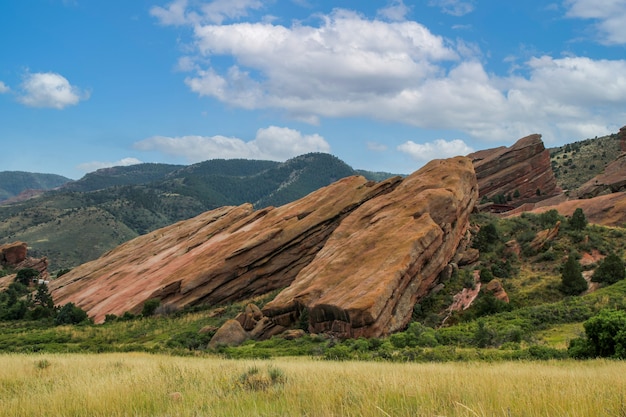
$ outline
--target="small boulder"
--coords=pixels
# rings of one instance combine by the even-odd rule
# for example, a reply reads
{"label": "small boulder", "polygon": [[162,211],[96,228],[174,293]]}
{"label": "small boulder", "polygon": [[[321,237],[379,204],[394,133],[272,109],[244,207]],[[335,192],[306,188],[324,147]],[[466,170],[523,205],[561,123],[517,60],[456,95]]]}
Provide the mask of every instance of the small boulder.
{"label": "small boulder", "polygon": [[216,348],[220,346],[238,346],[245,342],[248,338],[248,335],[237,320],[231,319],[225,322],[217,331],[210,341],[208,347],[211,348]]}
{"label": "small boulder", "polygon": [[457,262],[459,266],[471,265],[479,260],[480,254],[479,250],[474,248],[467,248],[466,250],[459,254]]}
{"label": "small boulder", "polygon": [[286,340],[292,340],[297,339],[303,337],[306,333],[304,330],[300,329],[293,329],[285,331],[281,335],[281,337]]}
{"label": "small boulder", "polygon": [[263,314],[260,308],[256,305],[252,303],[248,303],[250,304],[247,304],[244,311],[246,314],[250,314],[256,321],[260,320],[263,316]]}
{"label": "small boulder", "polygon": [[205,325],[207,326],[202,327],[199,331],[200,334],[204,334],[216,332],[219,328],[215,326],[209,325]]}
{"label": "small boulder", "polygon": [[509,298],[500,281],[496,279],[492,279],[488,284],[487,283],[486,290],[492,292],[496,298],[503,301],[507,303],[509,303]]}

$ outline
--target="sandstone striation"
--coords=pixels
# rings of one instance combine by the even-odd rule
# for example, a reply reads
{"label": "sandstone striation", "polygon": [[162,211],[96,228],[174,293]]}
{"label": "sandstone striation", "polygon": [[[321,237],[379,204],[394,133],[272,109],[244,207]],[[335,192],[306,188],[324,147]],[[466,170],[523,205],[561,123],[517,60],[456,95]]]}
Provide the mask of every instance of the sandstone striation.
{"label": "sandstone striation", "polygon": [[468,155],[474,165],[478,182],[480,197],[492,198],[498,195],[507,196],[520,195],[511,201],[516,205],[528,201],[534,201],[559,194],[561,191],[558,186],[551,165],[549,152],[544,146],[540,134],[533,134],[520,139],[511,147],[501,147],[478,151]]}
{"label": "sandstone striation", "polygon": [[309,330],[315,333],[328,333],[341,338],[352,337],[377,337],[402,329],[410,319],[413,306],[435,286],[438,275],[453,258],[468,228],[468,219],[478,197],[478,190],[473,167],[468,158],[460,157],[447,160],[434,160],[407,178],[390,193],[364,203],[343,220],[311,263],[302,269],[293,283],[263,308],[263,313],[278,325],[287,326],[294,324],[303,310],[308,310]]}
{"label": "sandstone striation", "polygon": [[162,304],[180,307],[201,304],[211,305],[245,299],[290,285],[300,270],[310,262],[343,219],[364,202],[394,190],[402,181],[398,176],[379,183],[368,182],[364,177],[352,176],[338,181],[288,205],[255,211],[250,204],[234,207],[223,207],[158,230],[125,243],[95,260],[80,266],[49,284],[56,305],[72,302],[85,310],[97,322],[102,322],[107,314],[140,313],[145,300],[159,298]]}

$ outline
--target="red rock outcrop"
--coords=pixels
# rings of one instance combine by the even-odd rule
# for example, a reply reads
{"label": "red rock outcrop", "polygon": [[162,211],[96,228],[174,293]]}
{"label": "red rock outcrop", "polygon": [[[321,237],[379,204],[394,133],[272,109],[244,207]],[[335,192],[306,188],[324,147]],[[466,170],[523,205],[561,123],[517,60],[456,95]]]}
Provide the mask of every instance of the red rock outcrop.
{"label": "red rock outcrop", "polygon": [[23,242],[15,242],[11,243],[0,245],[0,264],[7,266],[17,266],[21,262],[25,261],[27,254],[27,244]]}
{"label": "red rock outcrop", "polygon": [[[478,151],[469,155],[474,165],[478,182],[480,197],[492,198],[497,195],[510,196],[520,194],[513,201],[516,205],[528,201],[534,201],[559,194],[561,191],[558,186],[551,165],[549,152],[544,146],[540,134],[533,134],[518,140],[512,147],[501,147]],[[539,189],[540,196],[536,195]]]}
{"label": "red rock outcrop", "polygon": [[302,310],[308,309],[309,331],[317,333],[329,333],[339,337],[377,337],[402,329],[410,319],[413,306],[435,286],[438,274],[453,258],[468,227],[468,218],[478,197],[478,189],[472,164],[467,158],[459,157],[447,160],[434,160],[407,178],[390,193],[365,203],[343,220],[311,263],[301,270],[294,282],[263,308],[263,313],[279,325],[287,326],[294,323]]}
{"label": "red rock outcrop", "polygon": [[530,243],[530,247],[535,251],[537,251],[544,247],[546,244],[552,242],[558,235],[560,228],[561,222],[558,220],[555,226],[556,227],[543,230],[538,232],[534,239]]}
{"label": "red rock outcrop", "polygon": [[397,177],[378,183],[369,182],[361,177],[346,178],[285,206],[254,211],[250,205],[217,209],[129,241],[96,260],[77,267],[49,285],[56,305],[73,302],[85,310],[97,322],[102,322],[106,314],[139,313],[145,300],[158,297],[164,306],[211,305],[250,298],[280,288],[285,288],[271,305],[264,307],[262,318],[252,307],[239,318],[252,338],[264,338],[285,330],[294,325],[302,308],[308,308],[311,329],[316,332],[329,332],[342,337],[379,336],[403,328],[410,318],[414,303],[423,297],[435,285],[439,273],[459,251],[459,242],[465,241],[469,215],[479,195],[473,167],[468,158],[460,157],[454,159],[433,161],[406,179]]}
{"label": "red rock outcrop", "polygon": [[[37,270],[40,274],[39,279],[47,281],[49,279],[48,264],[48,260],[46,257],[40,258],[35,258],[27,256],[27,244],[23,242],[13,242],[6,244],[0,245],[0,265],[16,270],[27,269],[27,268]],[[0,288],[3,288],[13,281],[15,277],[13,273],[4,279]]]}
{"label": "red rock outcrop", "polygon": [[508,295],[503,287],[501,282],[497,279],[492,279],[485,287],[486,290],[492,292],[495,298],[508,303],[510,302]]}
{"label": "red rock outcrop", "polygon": [[527,206],[525,210],[517,210],[506,213],[504,217],[509,217],[519,215],[525,211],[538,214],[554,209],[564,216],[571,216],[577,207],[582,209],[589,223],[597,224],[607,226],[616,226],[623,227],[626,223],[626,192],[619,192],[587,199],[579,199],[571,200],[552,205],[543,206],[532,209]]}
{"label": "red rock outcrop", "polygon": [[603,173],[596,176],[582,185],[577,189],[575,194],[580,198],[589,198],[604,194],[614,193],[626,190],[626,153],[622,153],[617,159],[608,165],[605,169]]}
{"label": "red rock outcrop", "polygon": [[250,204],[234,207],[223,207],[158,230],[125,243],[95,260],[78,267],[49,284],[56,305],[72,302],[85,310],[97,322],[102,322],[107,314],[140,313],[145,300],[158,297],[163,305],[184,306],[200,304],[215,304],[244,299],[288,286],[302,268],[311,261],[334,230],[348,214],[364,202],[391,191],[403,181],[397,177],[378,183],[369,182],[362,177],[355,176],[342,179],[295,202],[278,208],[267,208],[255,212]]}

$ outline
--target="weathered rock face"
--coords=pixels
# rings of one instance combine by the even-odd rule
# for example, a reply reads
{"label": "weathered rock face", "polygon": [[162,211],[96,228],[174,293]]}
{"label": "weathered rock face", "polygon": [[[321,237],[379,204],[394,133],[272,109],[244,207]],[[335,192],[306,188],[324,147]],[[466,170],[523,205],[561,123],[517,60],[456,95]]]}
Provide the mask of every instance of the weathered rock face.
{"label": "weathered rock face", "polygon": [[514,145],[508,148],[502,147],[479,151],[468,155],[474,165],[478,182],[480,197],[491,198],[500,194],[505,196],[509,195],[513,196],[518,190],[519,196],[512,202],[519,204],[529,200],[537,201],[537,190],[539,190],[541,198],[555,195],[561,192],[557,184],[551,165],[549,152],[544,146],[540,134],[533,134],[518,140]]}
{"label": "weathered rock face", "polygon": [[302,268],[310,262],[343,219],[363,202],[389,192],[403,181],[398,177],[378,183],[372,183],[361,177],[348,177],[285,206],[254,211],[251,205],[220,208],[129,241],[96,260],[79,266],[50,284],[50,290],[57,305],[73,302],[85,310],[97,322],[102,322],[106,314],[139,313],[145,300],[158,297],[164,305],[184,306],[200,304],[214,304],[244,299],[288,286]]}
{"label": "weathered rock face", "polygon": [[279,325],[292,325],[302,310],[308,309],[309,330],[316,333],[328,333],[341,337],[377,337],[403,328],[410,319],[413,306],[435,286],[438,274],[454,256],[468,226],[468,217],[478,197],[478,191],[473,167],[468,158],[458,158],[433,161],[407,178],[390,193],[365,203],[343,220],[311,263],[302,269],[293,283],[263,308],[263,313]]}
{"label": "weathered rock face", "polygon": [[26,259],[27,251],[27,244],[22,242],[14,242],[12,243],[0,245],[0,264],[8,266],[17,266],[21,262],[22,262]]}
{"label": "weathered rock face", "polygon": [[596,176],[578,188],[575,194],[580,198],[589,198],[604,194],[614,193],[626,190],[626,153],[622,153],[618,158],[607,166],[602,174]]}

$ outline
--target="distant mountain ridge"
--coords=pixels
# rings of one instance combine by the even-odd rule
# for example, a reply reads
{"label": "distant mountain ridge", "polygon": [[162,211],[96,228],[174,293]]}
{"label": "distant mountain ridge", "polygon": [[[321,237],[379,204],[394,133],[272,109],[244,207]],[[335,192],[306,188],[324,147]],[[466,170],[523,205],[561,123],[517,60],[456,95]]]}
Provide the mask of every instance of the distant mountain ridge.
{"label": "distant mountain ridge", "polygon": [[252,203],[257,209],[269,206],[279,206],[296,200],[339,179],[353,175],[362,175],[371,180],[386,177],[384,173],[357,172],[337,157],[322,153],[310,153],[282,162],[235,159],[231,160],[216,159],[187,166],[149,163],[101,169],[30,200],[8,205],[0,205],[0,244],[18,240],[28,242],[32,256],[48,256],[51,261],[51,269],[74,266],[95,258],[127,240],[218,207]]}
{"label": "distant mountain ridge", "polygon": [[35,173],[19,171],[2,171],[0,174],[0,202],[16,196],[27,190],[51,190],[71,181],[71,179],[55,174]]}

